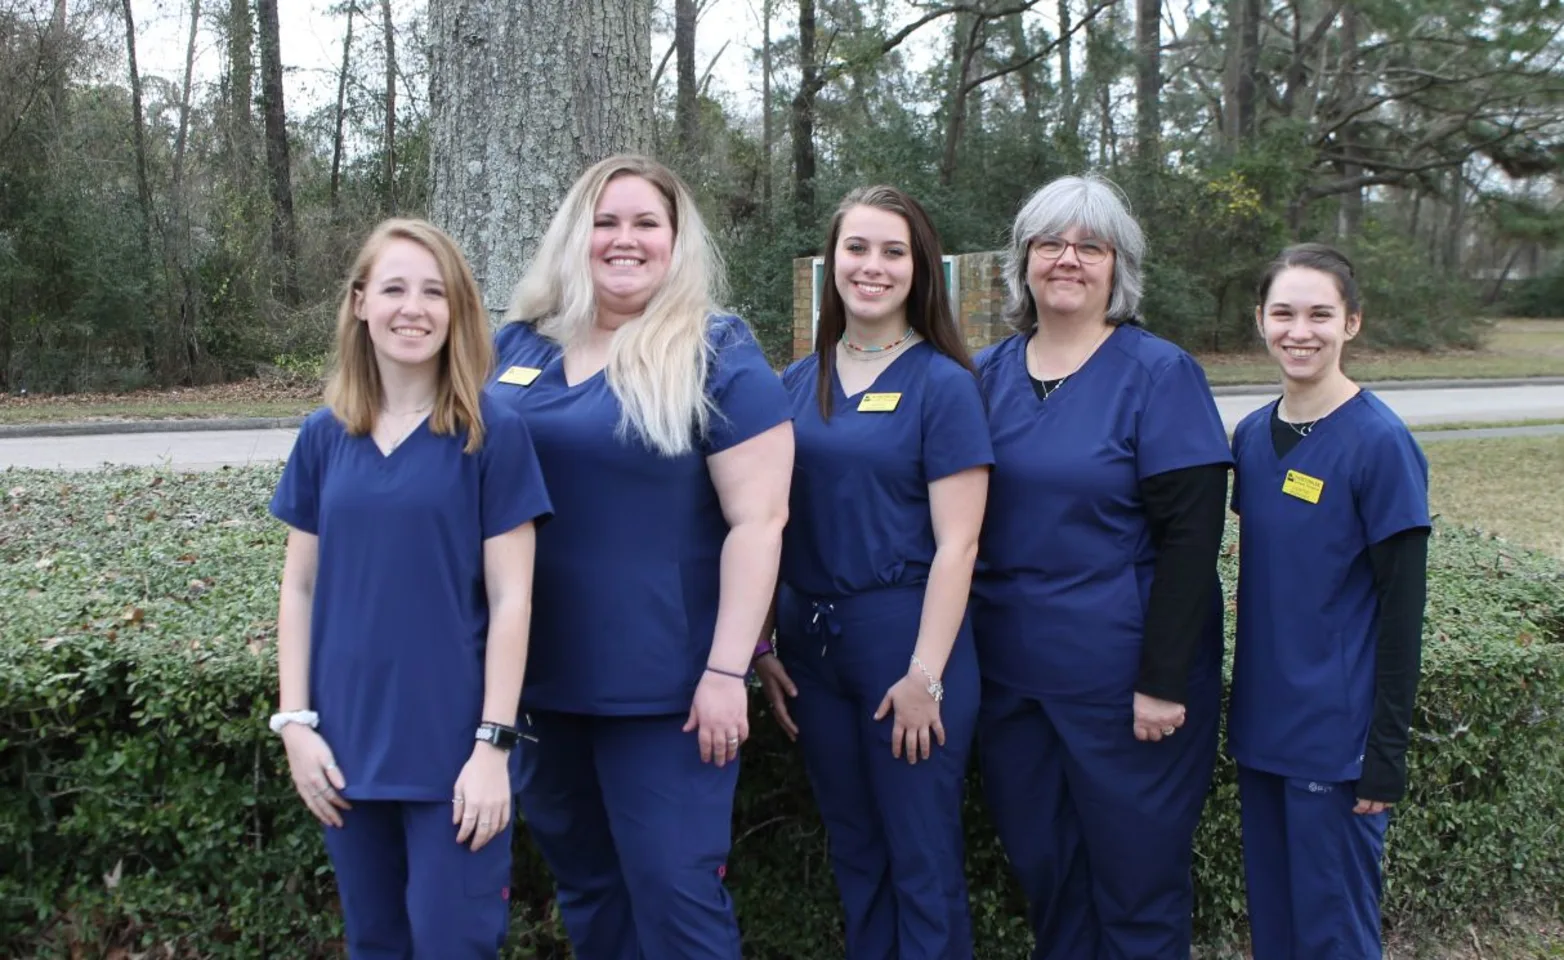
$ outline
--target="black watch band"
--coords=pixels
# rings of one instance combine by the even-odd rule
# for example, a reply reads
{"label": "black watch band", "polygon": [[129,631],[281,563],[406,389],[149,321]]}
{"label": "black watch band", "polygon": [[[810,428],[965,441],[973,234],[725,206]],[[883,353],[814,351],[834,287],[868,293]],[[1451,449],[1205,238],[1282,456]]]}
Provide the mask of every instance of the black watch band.
{"label": "black watch band", "polygon": [[514,747],[519,740],[520,734],[516,728],[492,722],[483,722],[478,727],[475,734],[475,740],[489,743],[501,750],[508,751]]}

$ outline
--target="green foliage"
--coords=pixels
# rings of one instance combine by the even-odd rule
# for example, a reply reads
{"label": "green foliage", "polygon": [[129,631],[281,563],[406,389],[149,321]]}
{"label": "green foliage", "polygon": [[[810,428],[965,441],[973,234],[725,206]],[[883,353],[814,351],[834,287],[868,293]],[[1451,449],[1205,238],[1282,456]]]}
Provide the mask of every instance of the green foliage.
{"label": "green foliage", "polygon": [[[0,480],[0,839],[0,954],[53,959],[171,944],[181,957],[339,956],[340,920],[319,833],[292,792],[281,748],[263,726],[274,700],[274,619],[284,531],[264,513],[278,470],[268,467],[191,476],[142,469],[80,474],[9,471]],[[1467,532],[1439,527],[1432,552],[1425,670],[1414,734],[1411,798],[1397,810],[1388,839],[1387,922],[1435,930],[1533,906],[1544,910],[1564,899],[1564,852],[1555,835],[1564,811],[1564,581],[1558,564]],[[778,733],[756,697],[755,738],[746,747],[729,876],[751,958],[771,960],[841,956],[840,916],[822,832],[795,748]],[[1242,941],[1244,906],[1233,770],[1224,759],[1198,836],[1196,922],[1201,942],[1220,949]],[[985,816],[975,776],[967,806],[968,866],[975,929],[985,958],[1023,958],[1030,947],[1022,906]],[[567,956],[548,878],[530,843],[520,840],[513,893],[511,960]],[[1222,573],[1231,592],[1236,562],[1231,530]]]}
{"label": "green foliage", "polygon": [[1441,346],[1476,347],[1487,327],[1478,310],[1476,290],[1462,276],[1429,268],[1426,256],[1412,240],[1370,221],[1356,240],[1344,246],[1354,262],[1354,270],[1361,287],[1364,315],[1361,344],[1378,347],[1428,349]]}

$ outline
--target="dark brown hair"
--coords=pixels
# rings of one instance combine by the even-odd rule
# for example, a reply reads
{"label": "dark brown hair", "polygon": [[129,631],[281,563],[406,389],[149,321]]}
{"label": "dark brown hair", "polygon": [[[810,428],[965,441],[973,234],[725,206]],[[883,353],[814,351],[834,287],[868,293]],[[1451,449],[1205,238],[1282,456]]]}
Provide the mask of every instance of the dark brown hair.
{"label": "dark brown hair", "polygon": [[1285,269],[1297,267],[1311,269],[1330,275],[1334,279],[1348,316],[1361,313],[1360,297],[1353,266],[1345,254],[1328,245],[1316,243],[1304,243],[1287,247],[1268,265],[1257,286],[1258,305],[1263,308],[1274,280]]}
{"label": "dark brown hair", "polygon": [[845,332],[846,310],[835,280],[836,249],[846,214],[857,206],[871,207],[899,215],[908,225],[914,271],[905,309],[908,325],[936,349],[975,374],[974,368],[951,311],[939,237],[926,211],[910,195],[892,186],[878,185],[856,189],[844,197],[832,218],[827,235],[815,348],[817,359],[817,398],[822,417],[829,420],[833,405],[832,379],[835,365],[835,346]]}

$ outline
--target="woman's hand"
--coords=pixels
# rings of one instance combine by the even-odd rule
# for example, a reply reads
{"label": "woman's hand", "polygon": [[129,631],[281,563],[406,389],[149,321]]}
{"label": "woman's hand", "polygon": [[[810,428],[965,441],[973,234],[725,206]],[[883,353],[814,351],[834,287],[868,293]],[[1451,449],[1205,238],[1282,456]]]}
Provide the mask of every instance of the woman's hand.
{"label": "woman's hand", "polygon": [[1158,742],[1166,737],[1171,737],[1185,723],[1186,713],[1184,705],[1156,698],[1136,692],[1133,699],[1134,735],[1138,741]]}
{"label": "woman's hand", "polygon": [[689,717],[682,730],[686,733],[697,730],[702,762],[715,762],[719,768],[738,757],[739,747],[750,736],[747,715],[748,697],[746,681],[742,678],[705,670],[697,686]]}
{"label": "woman's hand", "polygon": [[778,723],[790,739],[796,742],[799,730],[788,709],[786,698],[797,698],[798,692],[785,667],[774,653],[766,653],[756,660],[754,669],[760,680],[764,694]]}
{"label": "woman's hand", "polygon": [[351,804],[339,794],[345,787],[345,779],[336,764],[330,747],[319,733],[310,727],[299,723],[288,723],[281,731],[291,775],[296,790],[311,812],[322,824],[340,828],[343,824],[340,811],[351,809]]}
{"label": "woman's hand", "polygon": [[453,824],[459,825],[456,841],[462,844],[471,840],[471,849],[476,852],[508,826],[511,815],[511,788],[509,774],[508,754],[489,743],[478,742],[455,782],[453,794]]}
{"label": "woman's hand", "polygon": [[933,743],[943,746],[946,742],[945,731],[939,716],[939,705],[928,691],[929,683],[927,678],[914,675],[910,672],[888,690],[874,715],[876,721],[881,720],[894,710],[894,724],[891,740],[892,756],[900,759],[904,753],[910,765],[930,757]]}

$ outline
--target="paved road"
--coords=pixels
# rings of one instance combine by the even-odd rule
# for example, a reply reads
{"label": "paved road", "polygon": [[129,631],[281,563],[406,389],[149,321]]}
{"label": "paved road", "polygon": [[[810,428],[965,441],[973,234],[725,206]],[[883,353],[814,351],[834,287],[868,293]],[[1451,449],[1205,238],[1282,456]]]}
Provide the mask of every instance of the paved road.
{"label": "paved road", "polygon": [[[0,438],[0,467],[91,469],[105,464],[161,465],[184,471],[283,459],[292,446],[293,429],[251,429],[245,430]],[[1453,422],[1493,422],[1529,419],[1564,419],[1564,384],[1545,385],[1385,390],[1378,395],[1412,427]],[[1219,395],[1216,402],[1229,429],[1249,412],[1272,400],[1276,393]],[[1541,427],[1522,431],[1528,433],[1564,433],[1564,427]],[[1483,435],[1490,431],[1473,431],[1471,435]]]}
{"label": "paved road", "polygon": [[[1564,419],[1564,384],[1423,389],[1413,388],[1381,391],[1376,394],[1412,427],[1444,423],[1494,422],[1530,419]],[[1218,396],[1217,402],[1224,421],[1230,429],[1246,414],[1274,398],[1277,392],[1266,394]]]}

